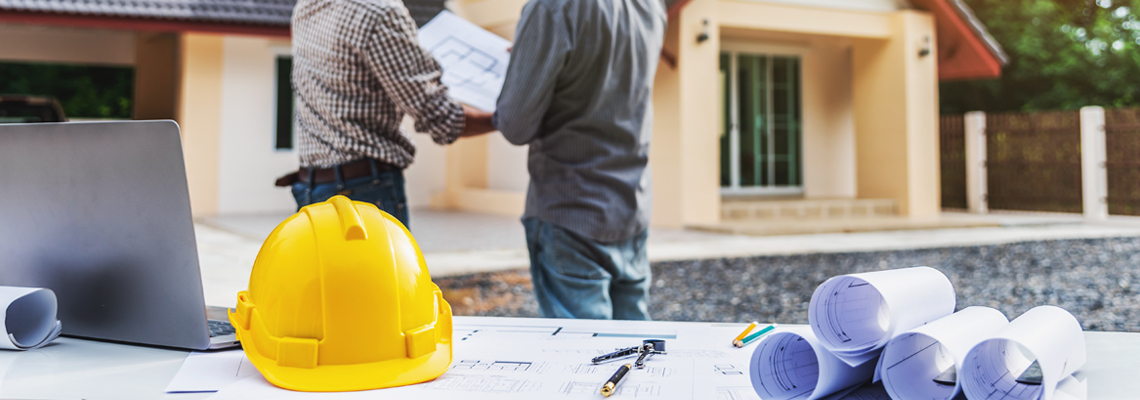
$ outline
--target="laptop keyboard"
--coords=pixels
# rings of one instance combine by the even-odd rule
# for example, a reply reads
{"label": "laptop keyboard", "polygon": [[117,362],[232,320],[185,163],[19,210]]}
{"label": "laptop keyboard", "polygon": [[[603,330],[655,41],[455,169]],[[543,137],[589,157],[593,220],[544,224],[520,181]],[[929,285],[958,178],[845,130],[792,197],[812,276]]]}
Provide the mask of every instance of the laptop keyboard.
{"label": "laptop keyboard", "polygon": [[208,320],[208,325],[211,338],[212,337],[222,336],[235,333],[235,329],[233,327],[228,321]]}

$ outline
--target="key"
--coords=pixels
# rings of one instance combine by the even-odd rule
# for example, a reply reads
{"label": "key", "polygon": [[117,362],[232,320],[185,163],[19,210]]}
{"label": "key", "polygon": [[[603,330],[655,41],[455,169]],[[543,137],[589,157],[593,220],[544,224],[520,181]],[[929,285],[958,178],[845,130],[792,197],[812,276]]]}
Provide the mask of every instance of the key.
{"label": "key", "polygon": [[646,339],[641,347],[640,355],[634,364],[637,369],[645,369],[645,361],[651,356],[655,354],[665,354],[665,341],[660,339]]}

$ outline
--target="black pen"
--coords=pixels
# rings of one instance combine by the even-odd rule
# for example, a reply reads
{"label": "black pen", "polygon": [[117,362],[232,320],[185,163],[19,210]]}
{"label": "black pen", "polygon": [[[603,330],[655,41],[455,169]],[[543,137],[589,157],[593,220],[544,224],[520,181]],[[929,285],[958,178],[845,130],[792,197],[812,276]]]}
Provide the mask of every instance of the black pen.
{"label": "black pen", "polygon": [[631,368],[631,364],[627,363],[618,368],[618,369],[601,388],[600,392],[603,396],[608,397],[612,395],[621,381]]}

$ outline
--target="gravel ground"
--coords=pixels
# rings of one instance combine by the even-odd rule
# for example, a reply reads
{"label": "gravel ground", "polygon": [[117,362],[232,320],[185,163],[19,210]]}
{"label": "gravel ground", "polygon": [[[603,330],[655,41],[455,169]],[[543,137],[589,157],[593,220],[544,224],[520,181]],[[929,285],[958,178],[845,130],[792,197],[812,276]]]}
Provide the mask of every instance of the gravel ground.
{"label": "gravel ground", "polygon": [[[807,323],[807,304],[817,285],[834,275],[924,265],[939,269],[950,278],[958,294],[958,308],[979,305],[997,308],[1012,318],[1037,305],[1056,305],[1071,311],[1088,331],[1140,331],[1140,299],[1130,286],[1140,281],[1140,238],[1107,239],[1040,241],[988,246],[858,253],[843,253],[670,262],[654,263],[650,307],[652,316],[658,320],[694,321]],[[457,315],[538,317],[528,271],[518,270],[436,279]]]}

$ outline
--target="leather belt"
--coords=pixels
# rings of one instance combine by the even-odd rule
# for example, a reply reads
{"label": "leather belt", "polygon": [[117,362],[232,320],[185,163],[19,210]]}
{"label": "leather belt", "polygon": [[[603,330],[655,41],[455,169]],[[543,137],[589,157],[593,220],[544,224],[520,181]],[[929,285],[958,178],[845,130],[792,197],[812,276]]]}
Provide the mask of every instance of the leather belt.
{"label": "leather belt", "polygon": [[[364,177],[373,176],[373,164],[375,164],[375,172],[377,173],[397,170],[401,169],[394,165],[368,158],[347,162],[339,165],[340,172],[343,180],[349,180]],[[302,167],[298,171],[277,179],[276,186],[288,186],[295,182],[308,183],[311,175],[314,184],[320,184],[333,182],[337,181],[336,172],[336,167],[320,168],[308,168]]]}

